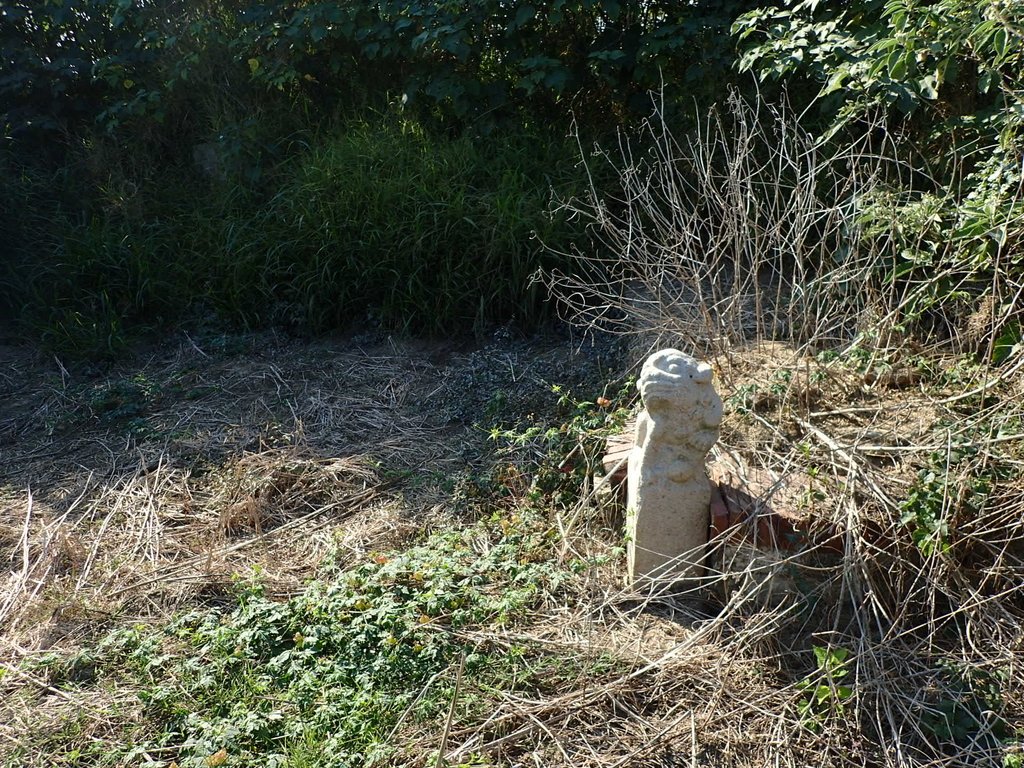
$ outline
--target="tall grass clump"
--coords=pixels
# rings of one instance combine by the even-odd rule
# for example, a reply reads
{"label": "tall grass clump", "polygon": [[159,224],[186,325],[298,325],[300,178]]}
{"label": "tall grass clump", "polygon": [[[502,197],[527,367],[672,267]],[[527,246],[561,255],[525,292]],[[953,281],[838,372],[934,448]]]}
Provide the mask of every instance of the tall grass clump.
{"label": "tall grass clump", "polygon": [[[82,199],[37,201],[28,209],[46,213],[18,220],[16,265],[0,290],[23,326],[59,352],[88,355],[117,353],[136,332],[198,321],[249,327],[284,326],[299,332],[322,332],[368,321],[391,330],[442,334],[466,332],[491,324],[513,322],[529,327],[548,317],[544,293],[530,284],[529,276],[540,267],[554,268],[565,261],[542,248],[542,241],[563,248],[580,235],[566,216],[549,214],[551,194],[571,195],[583,188],[574,150],[564,137],[522,130],[480,139],[436,135],[414,124],[378,119],[333,130],[257,177],[229,164],[211,176],[179,163],[164,171],[148,166],[142,172],[102,170],[101,178],[74,178]],[[46,191],[53,184],[24,182],[26,190]]]}
{"label": "tall grass clump", "polygon": [[333,135],[304,153],[289,170],[278,191],[263,207],[226,217],[214,233],[210,274],[214,303],[227,313],[250,322],[296,322],[316,332],[370,317],[386,327],[420,332],[445,333],[513,319],[530,325],[545,316],[543,294],[528,285],[530,274],[542,265],[557,263],[541,248],[541,241],[567,242],[570,236],[566,217],[552,219],[547,213],[551,190],[572,191],[576,175],[574,154],[562,138],[523,134],[480,140],[436,137],[412,125],[361,123]]}
{"label": "tall grass clump", "polygon": [[[134,334],[180,318],[197,290],[190,265],[181,257],[176,229],[164,215],[143,216],[141,197],[130,205],[138,210],[128,215],[110,205],[108,194],[88,188],[68,167],[48,176],[24,167],[3,169],[11,206],[7,210],[12,226],[6,230],[7,267],[0,276],[0,304],[25,334],[36,338],[53,351],[76,356],[112,356],[122,352]],[[63,185],[69,191],[59,198],[51,193]]]}

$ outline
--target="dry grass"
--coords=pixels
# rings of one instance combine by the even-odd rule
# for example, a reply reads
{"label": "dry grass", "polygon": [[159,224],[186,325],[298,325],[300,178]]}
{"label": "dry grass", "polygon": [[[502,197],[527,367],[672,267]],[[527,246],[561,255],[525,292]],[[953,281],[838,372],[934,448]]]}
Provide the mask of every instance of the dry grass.
{"label": "dry grass", "polygon": [[307,458],[297,448],[242,456],[213,476],[197,479],[190,471],[168,468],[161,460],[152,471],[137,470],[108,482],[91,483],[65,511],[49,521],[37,511],[31,491],[26,493],[20,529],[8,528],[6,539],[18,541],[19,561],[3,585],[0,619],[8,652],[49,647],[62,641],[75,625],[93,626],[97,613],[112,616],[160,616],[189,603],[222,593],[236,576],[258,572],[282,593],[299,588],[334,543],[331,529],[376,501],[378,481],[366,462],[355,457],[328,461]]}
{"label": "dry grass", "polygon": [[116,742],[120,718],[135,719],[140,703],[131,690],[87,694],[59,690],[25,668],[44,654],[85,648],[110,629],[136,622],[159,624],[174,612],[230,600],[235,579],[257,578],[273,596],[285,597],[300,591],[328,552],[339,564],[364,562],[372,551],[397,547],[424,526],[458,525],[460,511],[443,490],[482,457],[486,436],[464,417],[464,405],[516,397],[518,385],[532,398],[566,367],[584,370],[572,348],[559,341],[535,347],[498,341],[495,348],[465,351],[452,345],[318,344],[290,348],[272,337],[229,339],[246,349],[206,351],[190,340],[178,348],[157,350],[147,362],[121,365],[100,379],[12,347],[2,372],[0,544],[6,566],[0,588],[0,751],[70,726],[89,738]]}
{"label": "dry grass", "polygon": [[[689,593],[665,582],[640,592],[623,586],[616,514],[594,487],[574,507],[552,511],[554,562],[597,557],[605,563],[577,577],[516,630],[477,629],[461,638],[482,652],[517,647],[554,667],[550,686],[530,696],[477,689],[468,678],[452,711],[443,752],[450,764],[482,754],[495,765],[682,766],[929,765],[997,764],[1007,748],[991,735],[1004,722],[1011,731],[1024,723],[1020,662],[1024,643],[1024,525],[1019,474],[1009,471],[990,487],[978,516],[959,518],[957,490],[996,467],[1019,468],[1022,460],[1017,382],[1021,358],[998,370],[969,370],[970,380],[937,364],[920,377],[869,374],[902,368],[824,363],[791,346],[762,342],[719,360],[723,394],[729,404],[720,450],[781,480],[814,476],[817,495],[804,498],[800,514],[842,539],[841,553],[823,547],[792,553],[752,548],[751,531],[737,527],[715,543],[706,585]],[[381,481],[377,455],[397,466],[451,462],[472,438],[460,431],[444,442],[422,409],[403,415],[398,381],[406,388],[405,402],[424,400],[446,377],[435,364],[410,354],[368,358],[377,389],[359,414],[353,390],[310,382],[323,352],[315,349],[289,361],[303,376],[282,372],[258,381],[286,395],[283,405],[252,384],[254,375],[215,359],[198,375],[209,384],[223,365],[225,400],[190,405],[187,422],[203,426],[155,447],[96,424],[73,433],[71,455],[40,474],[56,486],[4,487],[1,540],[11,562],[0,603],[4,665],[0,742],[11,744],[70,726],[93,740],[117,743],[117,722],[139,716],[132,690],[81,693],[52,687],[21,664],[45,650],[68,650],[125,621],[160,622],[172,611],[227,599],[232,579],[258,570],[273,594],[288,595],[300,590],[326,551],[341,549],[356,563],[373,550],[396,546],[419,524],[450,525],[453,519],[439,487],[390,493]],[[902,504],[922,467],[950,462],[949,483],[938,495],[949,524],[948,548],[926,553],[914,543]],[[811,647],[846,648],[850,698],[827,700],[811,714],[801,712],[802,680],[820,682]],[[394,729],[395,765],[426,765],[441,744],[442,727],[406,719]],[[1000,677],[998,718],[984,712],[952,671]],[[67,438],[60,434],[14,443],[24,462],[10,473],[33,472],[41,450]],[[945,742],[934,733],[945,706],[970,735]],[[183,422],[181,402],[156,402],[149,419]],[[355,446],[360,440],[374,462],[322,446]],[[70,470],[88,456],[107,457],[82,476]],[[482,696],[493,702],[484,716],[470,702]],[[272,423],[275,412],[294,415],[288,428]],[[194,433],[203,430],[210,441],[197,449]],[[342,367],[366,356],[334,357]],[[375,429],[392,437],[374,444]],[[955,463],[950,454],[974,450]]]}
{"label": "dry grass", "polygon": [[[525,647],[537,654],[576,660],[588,672],[564,679],[544,696],[501,695],[487,717],[454,718],[445,754],[451,764],[481,753],[496,765],[678,766],[934,766],[999,765],[1020,751],[1014,736],[1024,724],[1024,489],[1018,473],[996,474],[993,467],[1019,467],[1024,454],[1023,409],[1009,406],[1020,361],[1003,370],[980,372],[987,398],[1004,406],[964,413],[964,397],[982,382],[955,385],[931,377],[906,387],[903,377],[868,381],[862,372],[837,366],[818,379],[816,400],[809,405],[799,379],[748,409],[732,404],[719,448],[781,479],[813,476],[817,494],[796,502],[791,491],[782,501],[831,537],[839,535],[840,548],[811,543],[797,552],[766,549],[740,525],[713,542],[706,582],[698,587],[659,582],[640,592],[622,585],[621,562],[614,560],[573,584],[571,595],[545,606],[529,627],[512,632],[476,632],[465,637],[479,648]],[[927,552],[914,538],[905,503],[921,468],[945,462],[948,481],[936,498],[949,527],[944,546]],[[591,495],[558,516],[560,558],[603,554],[614,540]],[[775,370],[808,370],[818,365],[775,345],[734,354],[739,370],[771,382]],[[400,764],[422,764],[415,756],[438,746],[436,729],[404,728]],[[977,477],[995,478],[977,515],[966,517],[960,494]],[[813,646],[848,652],[841,679],[832,680],[815,662]],[[851,686],[849,695],[834,693],[808,711],[801,708],[810,687],[841,685]],[[771,489],[760,501],[777,504]],[[958,461],[955,452],[978,451]]]}
{"label": "dry grass", "polygon": [[[344,520],[372,518],[373,524],[359,522],[364,538],[385,540],[397,526],[395,505],[384,504],[374,462],[395,456],[394,443],[416,447],[417,422],[387,407],[395,398],[393,382],[406,374],[401,364],[353,351],[300,376],[260,357],[212,356],[185,345],[171,355],[97,384],[73,386],[71,374],[58,367],[58,379],[25,355],[10,366],[11,405],[2,424],[11,439],[3,449],[6,481],[0,501],[0,541],[12,560],[0,605],[5,652],[16,656],[72,641],[79,632],[96,630],[98,616],[159,617],[191,601],[217,598],[234,577],[257,570],[283,593],[299,588],[335,541],[334,533]],[[334,373],[354,379],[358,370],[361,390],[344,391],[329,403],[315,386]],[[126,405],[142,413],[141,425],[110,411]],[[298,367],[319,356],[313,350],[306,359],[281,355],[280,360]],[[370,444],[378,451],[371,462],[356,447]],[[116,387],[127,381],[139,385],[125,393]],[[111,392],[129,402],[110,404]],[[351,545],[358,550],[360,537],[353,534]],[[328,432],[334,441],[319,440]]]}
{"label": "dry grass", "polygon": [[[802,519],[818,542],[797,553],[758,546],[757,524],[739,525],[716,540],[703,596],[716,595],[720,606],[704,627],[729,663],[777,670],[790,687],[771,686],[775,702],[764,706],[753,688],[732,699],[719,739],[739,743],[755,727],[753,764],[927,766],[1019,765],[1024,717],[1024,462],[1024,350],[1017,348],[997,366],[988,365],[995,333],[1024,317],[1020,272],[998,271],[986,286],[951,267],[924,280],[878,286],[885,243],[862,241],[856,222],[862,202],[906,171],[880,147],[848,146],[830,150],[802,131],[787,111],[733,100],[725,116],[712,114],[695,136],[680,142],[655,118],[644,141],[596,156],[620,169],[620,189],[566,202],[621,259],[586,258],[587,269],[575,276],[553,275],[547,279],[571,320],[640,337],[637,358],[653,345],[673,346],[713,360],[728,412],[716,452],[763,480],[755,503]],[[976,295],[973,312],[956,302],[920,315],[921,298],[943,281]],[[841,681],[830,677],[810,653],[813,646],[847,654]],[[801,715],[797,707],[809,694],[793,686],[799,680],[825,685],[823,700]],[[684,749],[694,765],[734,764],[700,756]]]}

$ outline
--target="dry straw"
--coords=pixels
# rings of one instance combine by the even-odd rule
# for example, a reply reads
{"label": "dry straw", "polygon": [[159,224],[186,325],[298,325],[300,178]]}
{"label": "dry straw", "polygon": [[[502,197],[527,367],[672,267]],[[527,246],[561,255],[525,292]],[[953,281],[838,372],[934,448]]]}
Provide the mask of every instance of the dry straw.
{"label": "dry straw", "polygon": [[[642,716],[637,727],[652,741],[684,745],[695,720],[701,745],[714,733],[723,751],[688,755],[679,765],[998,765],[1016,759],[1013,735],[1024,723],[1024,495],[1019,473],[1024,459],[1023,352],[1019,344],[998,367],[963,360],[990,360],[994,334],[1020,321],[1024,280],[996,264],[995,274],[965,276],[952,251],[926,281],[882,282],[890,242],[866,236],[862,224],[870,206],[909,173],[870,128],[859,144],[835,147],[799,129],[799,116],[733,95],[724,114],[712,111],[693,136],[678,141],[656,116],[640,141],[621,140],[617,154],[598,152],[592,162],[609,162],[620,171],[614,194],[592,187],[589,198],[564,201],[616,258],[577,255],[587,266],[583,273],[546,277],[569,319],[712,357],[729,409],[718,454],[730,454],[752,475],[770,478],[755,490],[757,508],[798,516],[811,535],[798,552],[764,545],[753,522],[739,524],[715,540],[707,586],[689,597],[653,592],[653,604],[680,609],[711,593],[723,606],[655,664],[673,682],[668,696],[689,704],[670,734]],[[718,670],[758,669],[757,682],[701,700],[695,696],[705,639],[716,647]],[[944,281],[977,297],[971,313],[952,300],[921,314],[922,298]],[[796,500],[777,491],[790,485],[804,490]]]}

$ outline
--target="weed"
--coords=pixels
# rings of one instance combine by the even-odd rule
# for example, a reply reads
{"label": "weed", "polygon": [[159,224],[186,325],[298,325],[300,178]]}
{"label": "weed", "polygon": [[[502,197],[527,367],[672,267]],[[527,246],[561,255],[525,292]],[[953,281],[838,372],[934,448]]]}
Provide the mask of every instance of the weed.
{"label": "weed", "polygon": [[1003,691],[1007,681],[1007,673],[1000,671],[991,672],[947,662],[939,666],[938,673],[938,687],[942,692],[924,711],[921,718],[921,725],[931,737],[941,742],[960,744],[977,737],[980,724],[986,723],[990,726],[988,730],[995,738],[1005,738],[1008,734],[1008,727],[1001,714],[1006,708]]}
{"label": "weed", "polygon": [[599,464],[606,438],[621,431],[631,412],[629,407],[635,388],[632,381],[627,381],[613,398],[600,397],[593,401],[577,400],[560,385],[552,385],[551,390],[558,398],[560,424],[535,419],[534,423],[513,428],[494,427],[489,432],[490,439],[503,446],[503,454],[517,458],[513,473],[521,477],[524,473],[517,467],[524,466],[531,472],[528,488],[522,488],[534,502],[546,496],[552,503],[563,503],[575,497],[585,478],[591,476]]}
{"label": "weed", "polygon": [[919,471],[918,478],[899,507],[902,513],[901,524],[911,526],[911,535],[914,543],[925,556],[949,551],[950,531],[958,521],[973,518],[979,514],[989,493],[991,484],[989,477],[957,472],[957,465],[969,459],[977,450],[969,445],[951,447],[947,453],[931,455],[928,467]]}
{"label": "weed", "polygon": [[151,403],[159,394],[158,387],[141,373],[127,379],[120,379],[104,383],[91,389],[87,396],[87,404],[93,416],[104,422],[111,422],[138,418],[147,412]]}
{"label": "weed", "polygon": [[789,390],[793,375],[793,371],[787,368],[780,368],[773,373],[769,386],[769,392],[777,398],[781,398],[785,396]]}
{"label": "weed", "polygon": [[[573,567],[564,572],[546,560],[552,533],[535,519],[495,516],[466,531],[439,533],[405,552],[376,553],[358,568],[336,571],[285,603],[270,599],[258,579],[240,580],[235,586],[236,608],[197,610],[177,617],[161,630],[137,624],[111,633],[95,648],[68,659],[51,658],[45,662],[54,686],[82,679],[76,670],[94,669],[96,685],[132,685],[143,711],[142,722],[120,722],[121,735],[106,761],[135,763],[148,753],[171,754],[179,766],[250,765],[364,766],[379,763],[395,753],[395,741],[389,738],[405,719],[412,725],[434,721],[451,698],[453,680],[444,671],[464,655],[468,691],[461,705],[467,717],[488,708],[488,689],[527,692],[558,684],[559,675],[578,674],[579,663],[565,658],[546,658],[516,646],[490,648],[464,638],[463,631],[475,627],[519,623],[542,596],[556,594]],[[69,743],[53,749],[83,750],[73,733],[64,732]]]}
{"label": "weed", "polygon": [[732,409],[739,413],[747,413],[754,409],[755,400],[758,392],[758,385],[752,382],[747,382],[736,387],[735,391],[727,398],[727,404]]}
{"label": "weed", "polygon": [[903,513],[900,523],[913,526],[911,534],[915,545],[927,556],[936,552],[944,552],[948,550],[949,523],[947,518],[948,476],[932,470],[922,470],[916,482],[901,505]]}
{"label": "weed", "polygon": [[783,367],[775,369],[766,381],[748,381],[737,384],[730,395],[726,398],[725,403],[734,412],[740,414],[746,414],[772,406],[784,403],[792,391],[794,376],[794,370]]}
{"label": "weed", "polygon": [[839,682],[849,674],[847,662],[849,655],[848,648],[833,648],[815,645],[813,649],[817,668],[815,672],[801,680],[796,687],[805,694],[798,704],[798,711],[805,726],[811,730],[818,731],[829,717],[841,716],[845,714],[845,705],[852,697],[854,692],[852,687]]}

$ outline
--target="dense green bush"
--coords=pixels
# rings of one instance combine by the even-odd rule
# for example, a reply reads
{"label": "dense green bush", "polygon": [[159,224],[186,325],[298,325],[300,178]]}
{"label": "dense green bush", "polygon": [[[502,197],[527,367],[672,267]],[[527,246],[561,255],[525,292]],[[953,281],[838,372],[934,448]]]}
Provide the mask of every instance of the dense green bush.
{"label": "dense green bush", "polygon": [[321,141],[290,167],[278,190],[265,204],[253,207],[248,199],[232,201],[230,210],[214,217],[200,210],[186,228],[204,233],[191,257],[198,265],[206,260],[211,302],[226,314],[253,323],[284,322],[322,331],[370,315],[387,326],[440,333],[511,318],[530,323],[543,315],[541,297],[528,284],[529,275],[552,258],[544,255],[540,240],[563,242],[574,234],[564,223],[546,216],[551,188],[571,191],[577,176],[575,150],[565,141],[549,135],[524,135],[481,143],[465,139],[441,139],[410,124],[363,124]]}
{"label": "dense green bush", "polygon": [[4,293],[22,298],[22,317],[58,349],[89,353],[118,351],[130,329],[182,321],[213,309],[221,320],[253,326],[279,324],[303,331],[321,331],[368,319],[387,327],[443,334],[513,319],[527,326],[545,317],[546,305],[528,277],[541,266],[553,267],[556,259],[541,243],[563,250],[582,235],[565,220],[547,214],[551,192],[567,196],[579,188],[578,149],[567,139],[550,134],[518,134],[485,142],[437,136],[412,123],[385,119],[355,124],[327,135],[258,185],[216,178],[197,191],[170,177],[151,180],[126,201],[112,191],[96,212],[75,214],[51,204],[52,216],[28,225],[37,248],[23,253]]}
{"label": "dense green bush", "polygon": [[96,123],[110,130],[143,118],[159,122],[225,85],[232,91],[243,90],[247,80],[265,91],[255,102],[264,105],[284,95],[320,112],[395,97],[450,124],[493,126],[509,119],[565,118],[567,103],[597,120],[607,120],[608,114],[647,108],[646,92],[664,81],[683,85],[688,95],[709,95],[728,74],[732,59],[728,27],[738,13],[758,5],[750,0],[624,3],[619,0],[538,0],[512,3],[500,0],[411,3],[393,1],[325,0],[253,2],[249,0],[155,0],[4,0],[0,53],[6,72],[0,79],[0,122],[6,134],[30,134]]}
{"label": "dense green bush", "polygon": [[908,320],[929,313],[963,317],[985,306],[986,343],[986,355],[999,362],[1023,337],[1024,263],[1019,250],[1024,238],[1024,112],[1020,96],[1024,81],[1024,5],[1015,2],[952,0],[922,3],[911,0],[860,0],[842,5],[793,0],[779,6],[762,8],[739,17],[734,30],[745,49],[738,64],[765,79],[807,80],[820,88],[817,97],[823,119],[822,133],[843,140],[866,133],[876,136],[881,150],[906,164],[884,193],[864,206],[862,225],[887,267],[879,279],[907,296]]}
{"label": "dense green bush", "polygon": [[305,154],[286,185],[255,222],[265,241],[281,240],[291,243],[287,256],[268,272],[261,258],[256,261],[266,276],[276,281],[267,291],[300,311],[306,323],[315,328],[332,327],[372,307],[384,324],[437,332],[511,318],[532,322],[543,314],[541,298],[528,284],[529,276],[551,256],[542,257],[541,241],[564,247],[574,234],[565,222],[546,215],[551,188],[563,194],[574,190],[576,149],[566,141],[542,133],[480,143],[465,139],[438,140],[417,129],[361,125]]}
{"label": "dense green bush", "polygon": [[[563,196],[572,195],[578,148],[560,138],[575,117],[590,134],[607,132],[649,108],[648,90],[665,80],[682,101],[712,94],[729,72],[732,44],[726,32],[735,14],[757,3],[622,3],[617,0],[563,0],[405,3],[346,0],[254,3],[249,0],[0,0],[0,129],[5,137],[0,182],[13,203],[2,214],[11,268],[0,274],[0,303],[57,349],[115,353],[134,330],[160,327],[201,313],[248,324],[280,323],[317,331],[369,316],[390,327],[449,333],[487,322],[537,322],[546,312],[528,276],[560,259],[541,249],[542,240],[564,252],[580,232],[546,213],[552,186]],[[357,123],[382,111],[405,126]]]}

